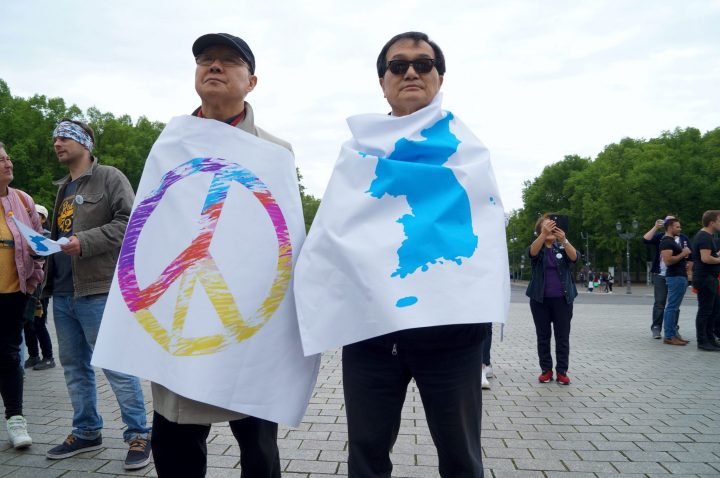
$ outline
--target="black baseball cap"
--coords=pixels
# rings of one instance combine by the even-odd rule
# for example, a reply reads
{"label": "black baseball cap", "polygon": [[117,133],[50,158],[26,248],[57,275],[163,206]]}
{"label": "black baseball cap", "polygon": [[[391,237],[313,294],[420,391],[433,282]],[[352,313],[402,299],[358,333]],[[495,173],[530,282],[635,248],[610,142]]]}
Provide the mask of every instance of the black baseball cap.
{"label": "black baseball cap", "polygon": [[236,50],[248,65],[251,74],[254,74],[255,68],[255,59],[252,51],[245,41],[238,37],[225,33],[211,33],[199,37],[194,43],[192,47],[193,56],[197,57],[207,48],[214,45],[224,45]]}

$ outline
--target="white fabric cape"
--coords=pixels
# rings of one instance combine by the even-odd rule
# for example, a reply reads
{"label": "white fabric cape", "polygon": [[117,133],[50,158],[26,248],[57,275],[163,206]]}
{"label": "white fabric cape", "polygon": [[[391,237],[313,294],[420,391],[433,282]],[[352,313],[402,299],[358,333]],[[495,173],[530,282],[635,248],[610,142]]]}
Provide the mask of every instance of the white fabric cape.
{"label": "white fabric cape", "polygon": [[92,364],[154,381],[183,396],[234,411],[295,427],[301,421],[316,381],[320,356],[303,357],[292,290],[293,266],[305,236],[304,225],[293,155],[286,149],[217,121],[185,116],[173,118],[153,146],[144,169],[103,318]]}
{"label": "white fabric cape", "polygon": [[295,292],[304,352],[308,355],[399,330],[428,326],[490,322],[505,322],[509,305],[510,285],[504,213],[487,149],[460,120],[441,108],[441,94],[430,105],[410,115],[401,117],[378,114],[359,115],[347,119],[353,137],[343,145],[333,173],[296,267]]}

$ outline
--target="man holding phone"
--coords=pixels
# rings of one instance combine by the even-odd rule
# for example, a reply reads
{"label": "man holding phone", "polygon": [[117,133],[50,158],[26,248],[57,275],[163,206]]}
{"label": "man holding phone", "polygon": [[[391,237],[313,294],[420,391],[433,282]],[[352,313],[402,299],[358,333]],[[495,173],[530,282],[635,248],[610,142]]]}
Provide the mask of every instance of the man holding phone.
{"label": "man holding phone", "polygon": [[[654,303],[652,311],[652,315],[651,332],[654,339],[660,339],[663,325],[663,320],[664,312],[667,300],[668,291],[666,281],[666,271],[667,267],[660,257],[660,242],[664,235],[665,222],[671,219],[675,219],[675,215],[669,214],[663,219],[657,219],[653,225],[643,236],[643,244],[655,246],[655,252],[651,269],[652,279],[654,287]],[[688,237],[681,233],[677,238],[681,242],[689,243]]]}
{"label": "man holding phone", "polygon": [[673,345],[685,345],[689,342],[678,335],[678,328],[679,308],[687,289],[688,281],[686,262],[691,255],[691,251],[688,246],[688,241],[678,240],[681,229],[681,223],[675,218],[665,220],[665,234],[660,243],[660,253],[662,261],[666,264],[665,278],[667,285],[668,293],[667,302],[663,317],[664,337],[663,343]]}

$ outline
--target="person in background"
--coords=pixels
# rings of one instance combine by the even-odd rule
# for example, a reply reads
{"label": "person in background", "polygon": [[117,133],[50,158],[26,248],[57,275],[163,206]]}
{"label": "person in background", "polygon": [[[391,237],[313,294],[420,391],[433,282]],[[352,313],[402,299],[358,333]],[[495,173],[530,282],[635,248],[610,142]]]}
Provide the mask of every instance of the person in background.
{"label": "person in background", "polygon": [[[660,339],[663,325],[663,320],[664,312],[667,300],[668,291],[666,281],[666,266],[662,261],[660,255],[660,242],[664,235],[664,229],[665,221],[676,217],[669,213],[664,219],[657,219],[652,227],[643,235],[643,243],[647,245],[655,247],[654,255],[651,270],[654,289],[654,303],[652,311],[651,333],[654,339]],[[680,240],[688,243],[688,238],[684,235],[680,234]]]}
{"label": "person in background", "polygon": [[[53,298],[53,315],[58,342],[59,356],[73,410],[72,431],[63,442],[45,452],[48,459],[59,460],[101,448],[103,421],[98,409],[95,370],[90,363],[134,198],[132,187],[123,173],[114,167],[101,164],[92,153],[95,142],[94,131],[86,123],[66,118],[59,122],[52,134],[52,141],[59,163],[68,169],[68,174],[55,183],[58,187],[51,230],[51,239],[67,238],[68,242],[61,246],[62,251],[52,255],[47,266],[47,276],[43,296]],[[109,370],[103,370],[120,407],[122,421],[127,427],[123,432],[123,437],[129,447],[123,467],[129,470],[144,468],[150,461],[149,432],[142,389],[138,378]]]}
{"label": "person in background", "polygon": [[[44,370],[52,368],[56,366],[54,359],[51,339],[47,327],[47,312],[50,298],[46,297],[41,299],[37,300],[32,321],[26,320],[24,326],[25,340],[29,357],[24,364],[24,368],[31,368],[35,370]],[[47,229],[48,210],[42,205],[36,204],[36,210],[39,216],[44,232],[44,234],[47,238],[51,232]],[[42,287],[39,286],[35,293],[38,298],[41,296]],[[42,350],[42,358],[39,356]]]}
{"label": "person in background", "polygon": [[33,444],[27,430],[27,422],[23,415],[23,373],[20,356],[24,314],[29,295],[33,294],[43,278],[43,260],[32,255],[33,253],[12,218],[16,219],[38,232],[43,232],[33,199],[25,192],[8,187],[14,178],[12,161],[5,149],[5,145],[0,141],[0,309],[1,313],[0,328],[0,392],[5,408],[8,438],[15,449],[25,448]]}
{"label": "person in background", "polygon": [[493,323],[482,323],[486,330],[485,337],[482,344],[482,359],[481,382],[482,389],[490,389],[491,387],[488,378],[494,377],[494,372],[491,363],[492,327],[493,329]]}
{"label": "person in background", "polygon": [[556,377],[559,384],[570,385],[570,379],[567,374],[570,348],[569,344],[570,326],[573,313],[573,302],[578,293],[570,273],[570,264],[577,262],[577,251],[567,238],[564,231],[557,227],[556,223],[550,218],[550,214],[545,214],[536,221],[535,230],[537,237],[528,248],[528,255],[531,260],[532,275],[526,294],[530,299],[530,306],[536,329],[538,354],[541,373],[538,378],[539,382],[546,383],[553,380],[553,363],[550,344],[553,333],[555,337]]}
{"label": "person in background", "polygon": [[659,243],[661,261],[666,265],[665,278],[667,286],[667,301],[663,316],[664,344],[675,345],[685,345],[689,342],[678,335],[678,323],[680,307],[688,286],[687,263],[692,252],[687,246],[687,241],[682,241],[680,234],[682,228],[678,219],[672,218],[665,221],[665,234]]}
{"label": "person in background", "polygon": [[720,232],[720,210],[709,210],[704,213],[702,217],[703,228],[697,232],[693,240],[693,255],[695,265],[693,269],[693,284],[697,292],[698,308],[696,317],[697,348],[704,351],[720,351],[720,343],[715,336],[720,336],[720,293],[719,286],[720,264],[720,245],[713,235]]}

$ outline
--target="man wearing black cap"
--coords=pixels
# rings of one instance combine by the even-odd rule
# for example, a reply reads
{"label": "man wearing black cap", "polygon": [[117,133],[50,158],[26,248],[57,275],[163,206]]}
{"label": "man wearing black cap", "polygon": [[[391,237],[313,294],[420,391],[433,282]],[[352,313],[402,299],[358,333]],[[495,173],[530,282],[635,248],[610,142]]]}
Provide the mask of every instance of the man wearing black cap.
{"label": "man wearing black cap", "polygon": [[[206,442],[212,423],[228,422],[241,450],[241,478],[279,478],[281,474],[277,437],[278,425],[274,423],[189,399],[173,392],[159,384],[152,383],[154,406],[152,449],[158,477],[205,477],[207,462],[207,451]],[[191,47],[196,60],[195,88],[201,100],[201,106],[193,112],[195,116],[224,122],[256,136],[284,147],[292,151],[290,144],[271,135],[255,125],[252,107],[245,100],[246,95],[254,89],[257,79],[255,75],[255,58],[249,46],[240,38],[224,33],[202,35]]]}

